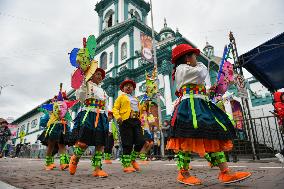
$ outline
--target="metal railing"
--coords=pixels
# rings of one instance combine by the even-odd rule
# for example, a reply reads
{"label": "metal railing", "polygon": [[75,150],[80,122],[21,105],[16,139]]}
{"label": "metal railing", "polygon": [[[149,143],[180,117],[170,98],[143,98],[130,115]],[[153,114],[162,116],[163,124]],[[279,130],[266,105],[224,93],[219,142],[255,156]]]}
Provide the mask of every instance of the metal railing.
{"label": "metal railing", "polygon": [[235,147],[231,153],[230,153],[233,157],[234,161],[236,161],[237,157],[244,156],[254,159],[258,159],[270,157],[274,157],[275,153],[280,150],[284,148],[284,142],[283,133],[280,132],[279,127],[277,120],[277,117],[273,116],[267,116],[265,117],[261,117],[244,120],[236,120],[242,122],[242,129],[236,129],[237,134],[237,138],[238,139],[234,140]]}

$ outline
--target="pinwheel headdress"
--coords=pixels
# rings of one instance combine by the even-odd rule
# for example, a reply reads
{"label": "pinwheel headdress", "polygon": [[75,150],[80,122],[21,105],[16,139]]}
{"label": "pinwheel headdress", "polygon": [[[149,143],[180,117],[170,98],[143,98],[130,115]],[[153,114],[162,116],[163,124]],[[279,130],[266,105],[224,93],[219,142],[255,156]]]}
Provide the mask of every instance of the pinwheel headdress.
{"label": "pinwheel headdress", "polygon": [[79,49],[80,48],[74,48],[71,52],[69,57],[71,65],[77,68],[72,75],[71,82],[71,84],[72,88],[77,89],[82,85],[83,81],[83,80],[88,81],[92,76],[95,72],[98,66],[98,62],[94,60],[96,45],[96,39],[94,35],[90,35],[86,42],[86,38],[83,38],[83,48]]}
{"label": "pinwheel headdress", "polygon": [[66,115],[68,111],[68,109],[75,105],[78,101],[77,100],[71,101],[67,100],[66,92],[62,92],[62,83],[60,83],[60,89],[58,94],[55,99],[54,97],[52,101],[52,102],[48,104],[43,104],[40,108],[39,106],[39,111],[41,111],[45,113],[46,114],[48,114],[48,112],[52,112],[58,118],[64,118]]}

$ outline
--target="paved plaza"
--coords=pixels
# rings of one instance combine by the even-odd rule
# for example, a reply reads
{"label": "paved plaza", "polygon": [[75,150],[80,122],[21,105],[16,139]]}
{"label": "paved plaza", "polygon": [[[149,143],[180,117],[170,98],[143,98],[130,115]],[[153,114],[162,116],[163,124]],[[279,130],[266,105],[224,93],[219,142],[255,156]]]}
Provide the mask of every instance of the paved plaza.
{"label": "paved plaza", "polygon": [[[126,188],[144,189],[149,188],[181,188],[190,187],[176,182],[177,173],[175,163],[174,161],[153,161],[146,165],[141,165],[142,171],[138,173],[127,174],[122,172],[120,162],[116,161],[110,165],[103,165],[104,169],[111,175],[107,178],[96,178],[91,175],[92,171],[90,160],[84,158],[79,164],[76,175],[70,176],[68,171],[61,171],[58,169],[51,171],[44,171],[43,168],[44,161],[35,159],[0,159],[0,181],[0,189],[5,188],[45,189],[56,188],[60,189],[70,188],[74,189],[105,188],[111,189]],[[218,170],[217,168],[209,168],[204,160],[196,160],[191,163],[193,169],[191,173],[199,177],[203,181],[203,185],[193,187],[197,189],[202,188],[210,188],[214,189],[227,188],[232,188],[236,189],[243,188],[284,189],[284,169],[280,163],[273,159],[268,161],[260,161],[256,162],[250,161],[241,161],[237,163],[229,163],[230,167],[235,170],[251,171],[253,174],[250,178],[243,182],[227,185],[222,184],[217,180]],[[7,184],[11,185],[9,188]],[[56,162],[58,166],[58,160]]]}

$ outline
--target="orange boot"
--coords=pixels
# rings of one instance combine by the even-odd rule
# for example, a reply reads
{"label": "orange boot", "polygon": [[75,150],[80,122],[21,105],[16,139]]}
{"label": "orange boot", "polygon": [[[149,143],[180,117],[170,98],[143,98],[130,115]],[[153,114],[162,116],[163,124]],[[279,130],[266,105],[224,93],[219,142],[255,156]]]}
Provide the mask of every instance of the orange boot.
{"label": "orange boot", "polygon": [[233,183],[236,182],[241,181],[251,176],[251,173],[249,172],[238,172],[232,173],[228,168],[226,169],[225,170],[220,172],[219,177],[218,176],[219,181],[225,184]]}
{"label": "orange boot", "polygon": [[111,158],[111,154],[109,153],[104,153],[104,159],[105,157],[104,163],[107,164],[112,164]]}
{"label": "orange boot", "polygon": [[188,171],[189,170],[185,170],[183,169],[179,171],[178,174],[177,181],[184,184],[189,185],[199,185],[201,184],[201,180],[195,177],[190,175]]}
{"label": "orange boot", "polygon": [[62,171],[68,168],[69,166],[69,160],[70,162],[69,157],[69,155],[65,153],[61,153],[63,154],[60,154],[60,168]]}
{"label": "orange boot", "polygon": [[98,177],[103,178],[108,177],[108,174],[104,171],[100,169],[96,169],[95,171],[94,169],[93,175],[94,177]]}
{"label": "orange boot", "polygon": [[122,155],[122,162],[124,169],[123,167],[123,171],[127,173],[131,173],[136,171],[136,169],[135,169],[131,166],[131,162],[130,155]]}
{"label": "orange boot", "polygon": [[131,173],[136,171],[133,167],[129,166],[131,167],[124,167],[123,170],[125,173]]}
{"label": "orange boot", "polygon": [[147,157],[145,153],[141,152],[139,155],[139,157],[141,161],[139,162],[141,165],[145,165],[149,163],[149,161],[147,161]]}
{"label": "orange boot", "polygon": [[108,177],[108,174],[104,171],[102,169],[102,162],[103,152],[101,151],[95,151],[95,153],[91,160],[92,164],[93,168],[94,166],[93,176],[95,177],[99,177],[103,178]]}
{"label": "orange boot", "polygon": [[110,160],[104,160],[104,163],[107,164],[112,164],[112,161]]}
{"label": "orange boot", "polygon": [[53,157],[52,156],[48,156],[47,154],[45,161],[45,170],[50,171],[48,170],[53,170],[55,168],[54,161]]}
{"label": "orange boot", "polygon": [[52,164],[48,165],[46,165],[45,168],[46,171],[53,170],[54,168]]}
{"label": "orange boot", "polygon": [[60,166],[60,170],[64,171],[65,170],[69,167],[69,164],[61,164]]}
{"label": "orange boot", "polygon": [[132,161],[131,163],[133,167],[136,171],[140,171],[140,166],[139,165],[136,161]]}
{"label": "orange boot", "polygon": [[53,163],[50,165],[54,168],[56,168],[56,165]]}
{"label": "orange boot", "polygon": [[208,166],[211,168],[215,167],[213,166],[212,163],[208,162]]}
{"label": "orange boot", "polygon": [[71,155],[69,166],[69,171],[70,175],[74,175],[76,171],[77,165],[79,160],[74,154],[72,157]]}

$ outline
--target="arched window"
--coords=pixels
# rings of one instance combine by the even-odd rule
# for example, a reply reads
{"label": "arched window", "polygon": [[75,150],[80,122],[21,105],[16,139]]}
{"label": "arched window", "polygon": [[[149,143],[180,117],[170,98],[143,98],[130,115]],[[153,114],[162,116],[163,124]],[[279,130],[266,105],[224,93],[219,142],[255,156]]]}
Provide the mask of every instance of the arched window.
{"label": "arched window", "polygon": [[110,15],[107,21],[107,27],[111,27],[113,22],[112,15]]}
{"label": "arched window", "polygon": [[101,68],[105,70],[107,69],[107,53],[105,52],[103,52],[100,57],[100,68]]}
{"label": "arched window", "polygon": [[113,18],[114,12],[111,8],[105,15],[104,18],[105,28],[107,28],[112,27],[114,22],[113,23]]}
{"label": "arched window", "polygon": [[109,55],[109,63],[111,64],[113,61],[113,53],[112,51]]}
{"label": "arched window", "polygon": [[122,42],[121,49],[121,60],[125,59],[126,57],[127,59],[127,44],[125,41],[123,44]]}
{"label": "arched window", "polygon": [[139,14],[136,10],[132,9],[129,11],[129,13],[131,18],[136,18],[137,20],[141,20],[141,18]]}
{"label": "arched window", "polygon": [[138,12],[136,10],[134,13],[134,17],[135,16],[137,20],[141,20],[141,18]]}

